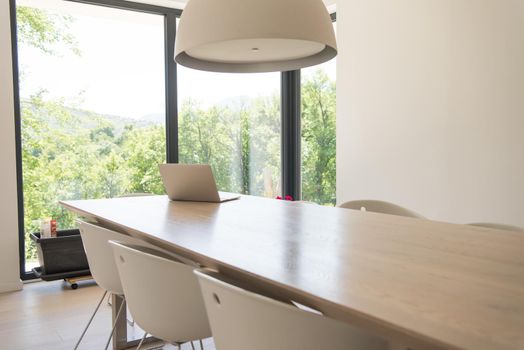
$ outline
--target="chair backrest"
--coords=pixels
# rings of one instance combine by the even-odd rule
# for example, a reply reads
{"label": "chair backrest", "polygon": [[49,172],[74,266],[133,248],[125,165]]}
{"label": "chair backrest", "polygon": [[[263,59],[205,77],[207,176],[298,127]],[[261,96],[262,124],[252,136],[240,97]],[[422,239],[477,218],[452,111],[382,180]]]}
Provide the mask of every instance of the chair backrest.
{"label": "chair backrest", "polygon": [[123,290],[114,260],[112,251],[108,241],[113,240],[122,241],[136,244],[140,241],[132,237],[93,224],[78,220],[79,229],[86,254],[90,270],[93,277],[100,287],[108,291],[119,295],[123,295]]}
{"label": "chair backrest", "polygon": [[211,332],[205,308],[197,279],[193,272],[194,267],[176,261],[170,256],[158,250],[126,243],[111,241],[112,248],[130,312],[138,325],[147,332],[154,336],[170,343],[183,342],[207,338],[211,336]]}
{"label": "chair backrest", "polygon": [[280,302],[238,287],[222,276],[208,270],[194,270],[199,280],[217,350],[265,350],[269,349],[282,350],[322,349],[331,350],[370,350],[387,349],[387,341],[365,334],[346,324],[326,317],[320,314],[305,311],[291,305]]}
{"label": "chair backrest", "polygon": [[350,201],[339,205],[340,208],[368,211],[373,212],[401,216],[416,218],[424,218],[423,216],[415,212],[408,209],[392,203],[383,201],[373,200],[356,200],[354,201]]}
{"label": "chair backrest", "polygon": [[494,223],[470,223],[469,225],[481,227],[496,229],[503,230],[518,232],[524,232],[524,228],[519,227],[510,225]]}

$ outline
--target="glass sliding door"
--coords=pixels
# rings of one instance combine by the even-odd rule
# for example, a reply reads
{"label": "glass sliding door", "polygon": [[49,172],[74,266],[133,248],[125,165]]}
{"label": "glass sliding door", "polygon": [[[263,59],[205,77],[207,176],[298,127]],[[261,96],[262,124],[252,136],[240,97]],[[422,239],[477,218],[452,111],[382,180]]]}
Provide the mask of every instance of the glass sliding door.
{"label": "glass sliding door", "polygon": [[202,163],[211,165],[216,179],[219,190],[274,198],[280,194],[280,142],[281,123],[280,110],[280,74],[245,74],[241,75],[201,72],[178,66],[179,122],[179,159],[181,163]]}
{"label": "glass sliding door", "polygon": [[248,74],[233,74],[204,72],[190,69],[179,65],[177,69],[178,75],[178,85],[179,159],[181,163],[204,163],[212,166],[219,190],[274,198],[280,194],[280,170],[281,154],[280,73]]}
{"label": "glass sliding door", "polygon": [[22,166],[23,182],[26,271],[35,265],[36,255],[35,248],[27,234],[39,230],[39,219],[50,217],[57,220],[59,230],[74,227],[74,217],[58,205],[58,200],[114,197],[137,192],[164,193],[156,165],[166,161],[165,113],[164,16],[56,0],[17,0],[19,81],[21,116]]}
{"label": "glass sliding door", "polygon": [[[130,2],[126,10],[59,0],[16,0],[18,62],[21,129],[19,135],[21,146],[18,158],[22,165],[24,238],[26,263],[22,270],[29,271],[36,263],[36,252],[28,234],[39,230],[39,220],[50,217],[58,221],[58,230],[74,227],[74,217],[58,205],[59,200],[115,197],[138,192],[161,194],[163,189],[157,165],[166,161],[166,151],[172,161],[178,158],[181,163],[206,163],[212,166],[219,190],[274,198],[281,195],[281,146],[290,140],[282,140],[281,73],[245,74],[208,73],[179,66],[175,75],[172,53],[175,19],[182,11],[174,9]],[[301,170],[303,199],[329,205],[335,204],[335,103],[335,60],[322,65],[302,70]],[[170,132],[166,140],[166,118],[168,131],[178,127],[178,134]],[[284,95],[288,96],[296,88],[288,86]]]}
{"label": "glass sliding door", "polygon": [[301,99],[302,107],[301,131],[302,141],[301,145],[302,159],[302,200],[310,201],[325,205],[336,205],[336,58],[321,65],[303,69],[301,73]]}

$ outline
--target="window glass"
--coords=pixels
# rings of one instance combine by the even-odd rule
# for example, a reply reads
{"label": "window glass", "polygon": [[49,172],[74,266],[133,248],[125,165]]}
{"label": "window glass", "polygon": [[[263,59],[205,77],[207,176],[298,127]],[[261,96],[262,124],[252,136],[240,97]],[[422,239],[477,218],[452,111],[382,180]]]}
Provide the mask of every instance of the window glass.
{"label": "window glass", "polygon": [[336,201],[336,58],[321,65],[303,69],[301,73],[301,97],[302,109],[301,130],[302,142],[301,146],[302,158],[302,199],[326,205],[335,205]]}
{"label": "window glass", "polygon": [[202,72],[178,65],[178,77],[179,154],[180,163],[196,163],[211,164],[219,190],[274,198],[280,194],[281,117],[280,112],[280,73],[235,74]]}
{"label": "window glass", "polygon": [[58,205],[58,200],[114,197],[137,192],[163,193],[163,189],[158,172],[157,164],[165,162],[166,147],[165,134],[164,19],[160,16],[64,1],[48,0],[18,0],[17,5],[19,74],[20,83],[24,216],[27,271],[36,264],[36,253],[34,245],[27,235],[39,231],[39,220],[48,217],[57,220],[58,230],[74,227],[74,216]]}

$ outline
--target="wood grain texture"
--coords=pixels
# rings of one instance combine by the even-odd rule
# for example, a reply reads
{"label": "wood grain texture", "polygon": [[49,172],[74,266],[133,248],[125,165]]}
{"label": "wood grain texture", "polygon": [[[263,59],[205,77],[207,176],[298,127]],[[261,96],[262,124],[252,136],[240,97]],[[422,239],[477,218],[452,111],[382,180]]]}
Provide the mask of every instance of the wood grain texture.
{"label": "wood grain texture", "polygon": [[140,238],[193,259],[206,266],[219,269],[222,273],[255,285],[268,291],[318,309],[330,316],[416,349],[524,349],[524,234],[416,219],[245,196],[240,200],[221,204],[182,202],[171,202],[164,196],[61,202],[64,206],[82,216],[97,220],[102,225]]}
{"label": "wood grain texture", "polygon": [[[22,291],[0,294],[0,349],[7,350],[69,350],[73,349],[84,327],[103,293],[102,289],[93,282],[81,282],[78,290],[71,290],[66,283],[59,281],[41,282],[25,284]],[[108,337],[111,330],[111,307],[104,301],[99,311],[94,319],[79,348],[83,350],[92,349],[104,349]],[[136,324],[127,326],[127,332],[131,339],[141,339],[144,331]],[[204,341],[206,350],[216,350],[211,338]],[[176,346],[166,345],[161,349],[170,350],[176,350]],[[181,350],[192,350],[190,344],[184,344]],[[151,347],[143,347],[143,350],[151,349]]]}

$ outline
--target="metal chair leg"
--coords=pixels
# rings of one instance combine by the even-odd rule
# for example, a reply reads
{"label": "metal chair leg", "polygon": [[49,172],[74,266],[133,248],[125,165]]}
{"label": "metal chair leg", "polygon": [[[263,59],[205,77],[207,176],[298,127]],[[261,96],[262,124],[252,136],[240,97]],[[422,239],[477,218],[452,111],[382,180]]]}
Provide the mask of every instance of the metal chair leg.
{"label": "metal chair leg", "polygon": [[192,350],[195,350],[194,343],[193,345],[193,341],[190,341],[191,346]]}
{"label": "metal chair leg", "polygon": [[86,326],[81,335],[74,348],[74,350],[76,350],[78,347],[94,318],[100,307],[100,306],[104,299],[107,293],[105,290],[98,304],[95,309]]}
{"label": "metal chair leg", "polygon": [[127,323],[132,327],[134,327],[135,323],[134,319],[131,317],[132,318],[127,318]]}
{"label": "metal chair leg", "polygon": [[204,348],[202,340],[200,339],[199,341],[201,349],[202,350],[204,350]]}
{"label": "metal chair leg", "polygon": [[[132,327],[134,327],[135,323],[134,319],[132,318],[127,318],[127,320],[128,324]],[[110,292],[107,300],[107,304],[110,306],[112,306],[111,297],[112,297],[112,293],[111,294]],[[125,300],[125,295],[124,298]]]}
{"label": "metal chair leg", "polygon": [[138,343],[138,348],[137,346],[136,350],[140,350],[141,347],[148,334],[147,332],[145,333],[144,334],[139,344]]}
{"label": "metal chair leg", "polygon": [[115,318],[115,320],[108,340],[106,344],[105,350],[109,349],[108,348],[114,333],[115,329],[120,317],[120,315],[123,309],[123,307],[125,304],[126,303],[122,303],[120,306],[120,307]]}

